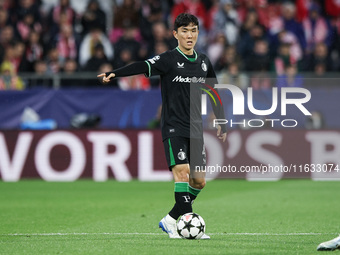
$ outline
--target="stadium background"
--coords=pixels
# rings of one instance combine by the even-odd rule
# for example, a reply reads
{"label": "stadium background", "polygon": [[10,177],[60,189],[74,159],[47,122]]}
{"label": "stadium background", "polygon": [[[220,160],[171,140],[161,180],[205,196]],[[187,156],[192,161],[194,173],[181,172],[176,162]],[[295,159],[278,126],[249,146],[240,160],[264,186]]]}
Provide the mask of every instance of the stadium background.
{"label": "stadium background", "polygon": [[[269,1],[264,0],[234,1],[229,0],[213,1],[104,1],[47,1],[29,0],[11,1],[1,0],[0,5],[0,61],[1,65],[0,88],[0,146],[1,150],[0,173],[3,180],[14,181],[26,177],[40,177],[46,180],[75,180],[81,177],[91,177],[97,180],[105,180],[111,176],[119,180],[129,180],[136,177],[142,180],[167,180],[171,178],[166,169],[159,132],[159,113],[160,97],[159,78],[146,79],[143,75],[116,79],[112,84],[104,86],[96,79],[96,74],[126,65],[134,61],[146,59],[176,46],[171,31],[174,17],[181,12],[191,12],[200,18],[200,35],[196,49],[209,56],[221,82],[233,84],[244,90],[252,87],[254,106],[258,109],[268,109],[271,105],[271,87],[303,87],[311,91],[312,99],[305,105],[313,116],[307,117],[295,108],[289,109],[285,119],[297,119],[297,128],[284,128],[279,124],[272,127],[254,128],[235,126],[231,128],[226,146],[221,147],[211,135],[211,114],[203,116],[209,146],[222,152],[218,155],[208,150],[209,164],[259,165],[266,164],[296,166],[307,164],[340,164],[340,120],[337,116],[339,107],[340,33],[340,7],[338,1]],[[263,178],[279,179],[283,177],[339,178],[336,172],[324,173],[303,173],[267,175]],[[237,118],[232,114],[232,100],[230,95],[222,94],[227,119]],[[220,176],[254,178],[247,175],[228,173]],[[269,117],[281,119],[280,107]],[[247,112],[243,119],[263,118]],[[47,129],[52,131],[31,131],[35,129]]]}
{"label": "stadium background", "polygon": [[[339,206],[338,199],[340,173],[336,171],[319,172],[311,171],[313,163],[329,168],[329,164],[340,165],[339,71],[340,65],[340,4],[338,0],[314,1],[226,0],[214,1],[98,0],[98,5],[95,1],[61,0],[0,0],[0,254],[250,254],[314,254],[318,244],[339,235]],[[214,173],[209,175],[207,185],[194,205],[194,210],[205,218],[208,234],[213,238],[208,241],[171,240],[158,229],[158,223],[173,203],[173,184],[171,175],[166,166],[159,125],[160,96],[159,79],[140,76],[118,79],[105,87],[95,78],[98,73],[153,56],[176,45],[171,36],[172,18],[182,11],[187,11],[199,16],[201,23],[198,50],[208,54],[218,74],[220,82],[234,84],[243,89],[252,88],[255,109],[269,109],[272,101],[271,87],[302,87],[311,91],[312,99],[304,106],[314,114],[310,117],[305,116],[295,107],[288,108],[288,116],[282,116],[279,108],[269,118],[293,118],[299,122],[296,128],[269,127],[253,128],[236,126],[230,129],[226,143],[220,143],[211,127],[211,115],[204,116],[208,164],[258,166],[276,165],[296,168],[297,172],[251,173]],[[242,121],[232,114],[232,97],[224,92],[222,96],[227,119]],[[246,110],[246,120],[263,118]]]}

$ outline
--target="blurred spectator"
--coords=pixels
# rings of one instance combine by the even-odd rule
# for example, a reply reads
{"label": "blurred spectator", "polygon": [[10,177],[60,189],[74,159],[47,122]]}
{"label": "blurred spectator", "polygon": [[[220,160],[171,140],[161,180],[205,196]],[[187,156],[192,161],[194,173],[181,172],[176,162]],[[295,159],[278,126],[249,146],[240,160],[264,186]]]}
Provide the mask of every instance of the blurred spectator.
{"label": "blurred spectator", "polygon": [[11,0],[0,0],[0,8],[2,8],[7,11],[7,10],[11,8],[13,4],[13,1]]}
{"label": "blurred spectator", "polygon": [[332,69],[333,65],[332,60],[328,53],[328,47],[323,43],[320,43],[316,44],[313,54],[308,60],[309,60],[310,67],[307,69],[311,71],[314,70],[316,65],[321,64],[325,65],[326,69],[326,71],[332,71]]}
{"label": "blurred spectator", "polygon": [[61,27],[65,25],[71,25],[72,27],[75,25],[76,13],[72,7],[71,8],[70,1],[68,0],[59,0],[59,4],[53,7],[50,12],[48,16],[49,20],[48,21],[48,29],[50,34],[50,38],[53,39],[59,32]]}
{"label": "blurred spectator", "polygon": [[303,58],[303,52],[301,47],[296,36],[293,33],[286,30],[283,30],[277,34],[273,39],[272,37],[272,51],[276,53],[277,51],[278,53],[278,47],[282,44],[289,44],[290,54],[291,60],[293,63],[297,63],[297,62],[302,60]]}
{"label": "blurred spectator", "polygon": [[98,69],[96,70],[98,73],[102,73],[111,72],[113,69],[112,65],[109,63],[105,63],[101,65],[100,65]]}
{"label": "blurred spectator", "polygon": [[327,47],[331,45],[331,41],[330,30],[327,20],[320,16],[320,8],[318,5],[314,4],[310,7],[308,17],[306,17],[303,21],[303,27],[306,39],[307,45],[306,49],[305,50],[307,54],[313,52],[315,45],[319,43],[326,43]]}
{"label": "blurred spectator", "polygon": [[62,25],[60,32],[56,38],[56,43],[58,50],[59,54],[59,58],[60,60],[61,58],[62,64],[66,58],[76,59],[77,57],[77,47],[76,40],[73,33],[73,27],[70,25],[64,25],[63,27]]}
{"label": "blurred spectator", "polygon": [[[166,2],[164,1],[152,0],[145,0],[141,2],[140,11],[140,13],[139,18],[140,16],[139,29],[140,33],[143,39],[144,40],[148,42],[152,41],[153,38],[152,33],[152,24],[156,22],[163,22],[164,15],[162,7],[162,3]],[[173,24],[172,22],[171,25]]]}
{"label": "blurred spectator", "polygon": [[257,40],[255,43],[254,47],[253,52],[246,60],[245,58],[245,69],[248,71],[269,71],[270,69],[270,65],[271,61],[269,53],[268,42],[264,40]]}
{"label": "blurred spectator", "polygon": [[229,45],[234,45],[238,39],[238,35],[240,23],[237,11],[234,9],[232,0],[221,0],[221,4],[220,8],[215,17],[214,22],[214,27],[216,27],[211,29],[215,30],[215,34],[220,32],[224,34],[226,38]]}
{"label": "blurred spectator", "polygon": [[295,19],[296,11],[296,7],[293,3],[289,2],[284,2],[281,6],[281,15],[283,16],[279,16],[273,19],[271,23],[269,28],[272,35],[275,35],[280,32],[284,30],[288,31],[294,34],[298,40],[298,42],[301,48],[304,49],[306,48],[306,40],[302,25],[302,24]]}
{"label": "blurred spectator", "polygon": [[317,64],[314,67],[314,73],[317,79],[318,78],[326,78],[326,68],[325,64],[321,63]]}
{"label": "blurred spectator", "polygon": [[6,50],[5,59],[13,64],[16,73],[21,72],[25,72],[32,71],[30,66],[27,60],[26,61],[25,50],[26,48],[24,43],[20,41],[14,41]]}
{"label": "blurred spectator", "polygon": [[136,29],[132,27],[128,27],[124,29],[124,34],[114,46],[115,52],[114,68],[120,67],[127,64],[128,62],[133,61],[139,60],[140,58],[139,52],[141,48],[141,45],[134,38],[136,30]]}
{"label": "blurred spectator", "polygon": [[255,26],[259,24],[258,21],[258,15],[256,11],[248,11],[246,17],[245,15],[245,19],[240,28],[239,35],[241,38],[245,36],[249,36],[250,32],[251,29]]}
{"label": "blurred spectator", "polygon": [[222,70],[222,71],[218,78],[219,82],[223,84],[231,84],[236,86],[242,89],[246,89],[249,85],[249,78],[243,73],[239,72],[239,68],[237,64],[238,63],[231,63],[228,67],[227,69]]}
{"label": "blurred spectator", "polygon": [[9,48],[11,43],[14,39],[14,32],[13,28],[9,25],[0,30],[0,63],[4,60],[5,54],[7,50],[8,46]]}
{"label": "blurred spectator", "polygon": [[206,27],[208,31],[210,31],[214,25],[214,18],[219,10],[220,8],[220,0],[213,0],[211,1],[207,1],[210,2],[211,4],[212,5],[208,8],[206,3],[208,2],[206,1],[203,1],[205,4],[208,11],[207,14],[206,23]]}
{"label": "blurred spectator", "polygon": [[154,55],[160,55],[160,54],[165,52],[169,50],[169,48],[167,44],[163,42],[157,42],[155,45],[154,51]]}
{"label": "blurred spectator", "polygon": [[269,23],[269,13],[268,8],[267,1],[259,0],[238,0],[239,5],[240,5],[237,11],[238,11],[239,18],[242,23],[246,23],[247,17],[250,13],[256,13],[257,19],[256,19],[258,23],[266,27],[268,27]]}
{"label": "blurred spectator", "polygon": [[33,23],[41,23],[41,16],[39,10],[39,1],[31,0],[20,0],[15,3],[14,4],[10,10],[10,16],[11,24],[15,24],[18,22],[23,20],[28,14],[32,16]]}
{"label": "blurred spectator", "polygon": [[48,72],[51,74],[54,74],[60,72],[62,67],[61,60],[59,54],[58,48],[54,46],[54,47],[52,46],[49,50],[47,54],[47,56],[46,60],[48,68]]}
{"label": "blurred spectator", "polygon": [[8,17],[8,13],[5,9],[0,7],[0,29],[2,29],[8,25],[10,24],[9,21]]}
{"label": "blurred spectator", "polygon": [[82,34],[85,35],[90,32],[91,28],[98,28],[104,33],[106,33],[106,14],[100,8],[99,4],[97,0],[90,0],[88,3],[87,7],[82,17],[81,21],[83,28]]}
{"label": "blurred spectator", "polygon": [[81,80],[74,78],[76,77],[70,77],[74,75],[78,69],[78,65],[77,63],[74,59],[70,58],[67,58],[65,61],[63,69],[63,77],[60,82],[61,87],[65,88],[75,86],[84,86],[84,84],[82,84],[86,82],[86,80]]}
{"label": "blurred spectator", "polygon": [[123,35],[123,31],[125,27],[133,27],[138,28],[139,26],[139,16],[138,9],[139,5],[137,4],[135,0],[124,0],[122,5],[118,7],[116,5],[114,8],[114,20],[113,29],[110,34],[110,40],[113,42],[117,42],[122,35]]}
{"label": "blurred spectator", "polygon": [[45,61],[41,60],[37,60],[34,64],[34,71],[35,77],[32,79],[30,79],[27,87],[30,88],[52,88],[52,81],[50,77],[48,75],[48,69],[47,64]]}
{"label": "blurred spectator", "polygon": [[35,31],[31,31],[29,36],[27,45],[26,50],[26,57],[27,61],[31,64],[36,61],[42,59],[44,51],[43,52],[43,47],[41,43],[40,36],[40,34]]}
{"label": "blurred spectator", "polygon": [[8,25],[9,26],[6,26],[2,29],[0,31],[0,41],[1,45],[5,48],[11,44],[14,40],[15,39],[14,34],[14,30],[12,26]]}
{"label": "blurred spectator", "polygon": [[59,4],[52,8],[50,15],[50,21],[53,27],[53,25],[54,25],[58,26],[60,23],[61,15],[64,14],[66,15],[67,24],[72,25],[74,25],[76,16],[76,14],[73,8],[71,7],[70,2],[69,0],[59,0]]}
{"label": "blurred spectator", "polygon": [[219,58],[214,67],[214,68],[216,72],[220,71],[225,68],[228,68],[229,65],[233,63],[237,63],[237,64],[240,68],[241,64],[242,64],[238,54],[237,54],[235,46],[230,46],[226,47],[220,58]]}
{"label": "blurred spectator", "polygon": [[107,57],[105,55],[104,49],[102,43],[101,45],[100,43],[96,45],[94,49],[94,54],[88,61],[84,68],[84,71],[93,71],[93,72],[97,71],[98,67],[105,63],[109,62],[108,61]]}
{"label": "blurred spectator", "polygon": [[226,39],[224,35],[225,34],[220,33],[218,34],[217,34],[214,41],[210,44],[209,45],[207,49],[207,53],[211,62],[211,63],[214,67],[215,65],[218,60],[222,55],[226,46]]}
{"label": "blurred spectator", "polygon": [[297,69],[296,65],[290,65],[286,67],[286,69],[285,74],[278,76],[277,80],[276,85],[278,88],[285,87],[302,87],[303,85],[303,79],[301,75],[297,74]]}
{"label": "blurred spectator", "polygon": [[22,20],[18,21],[16,27],[16,29],[20,39],[25,42],[27,42],[29,38],[31,31],[35,31],[39,33],[41,32],[42,28],[41,24],[35,21],[34,18],[33,14],[29,13],[28,13],[23,16]]}
{"label": "blurred spectator", "polygon": [[[148,52],[147,57],[152,57],[156,55],[155,52],[155,45],[159,43],[163,43],[167,45],[167,48],[174,49],[177,45],[173,36],[166,27],[166,25],[162,22],[159,21],[152,24],[152,30],[153,40],[151,40],[148,44]],[[140,56],[138,57],[142,58],[144,57]]]}
{"label": "blurred spectator", "polygon": [[238,51],[240,54],[242,59],[244,59],[248,57],[253,51],[254,45],[255,45],[255,41],[263,39],[265,39],[265,33],[264,28],[260,25],[253,25],[255,26],[251,27],[249,33],[243,33],[241,37],[237,46]]}
{"label": "blurred spectator", "polygon": [[269,77],[268,73],[262,71],[260,72],[254,73],[250,79],[250,84],[253,89],[257,90],[261,89],[262,90],[267,90],[272,87],[271,80],[273,80]]}
{"label": "blurred spectator", "polygon": [[80,46],[79,57],[79,63],[81,67],[84,67],[89,59],[93,56],[94,52],[94,47],[98,44],[102,44],[104,48],[104,51],[106,56],[110,61],[113,57],[113,48],[107,36],[98,28],[93,28],[90,33],[87,34],[82,41]]}
{"label": "blurred spectator", "polygon": [[273,64],[273,68],[275,71],[277,75],[283,75],[287,66],[295,63],[294,59],[291,57],[290,50],[290,44],[286,43],[281,43],[278,50],[278,54],[275,58]]}
{"label": "blurred spectator", "polygon": [[21,90],[24,88],[24,84],[21,78],[17,76],[15,69],[15,68],[12,63],[8,61],[5,61],[1,64],[0,69],[1,74],[0,77],[0,90]]}

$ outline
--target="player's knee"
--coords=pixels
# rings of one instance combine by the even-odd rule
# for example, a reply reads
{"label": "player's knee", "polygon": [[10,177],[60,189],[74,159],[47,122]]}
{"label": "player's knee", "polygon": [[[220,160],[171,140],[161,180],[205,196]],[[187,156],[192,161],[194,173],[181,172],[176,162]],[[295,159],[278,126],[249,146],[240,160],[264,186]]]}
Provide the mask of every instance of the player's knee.
{"label": "player's knee", "polygon": [[191,184],[193,188],[199,189],[203,189],[205,187],[206,183],[205,179],[202,178],[198,179],[194,178],[193,177],[192,182]]}
{"label": "player's knee", "polygon": [[172,170],[174,176],[175,182],[188,182],[189,180],[189,171],[190,173],[188,166],[184,165],[177,165],[173,167]]}

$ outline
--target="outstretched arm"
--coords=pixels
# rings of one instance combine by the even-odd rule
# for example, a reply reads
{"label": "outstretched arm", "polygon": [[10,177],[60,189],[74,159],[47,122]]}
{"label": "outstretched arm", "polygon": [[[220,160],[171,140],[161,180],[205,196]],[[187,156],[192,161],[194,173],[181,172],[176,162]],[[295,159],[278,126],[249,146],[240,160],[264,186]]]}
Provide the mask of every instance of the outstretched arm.
{"label": "outstretched arm", "polygon": [[144,61],[139,61],[134,63],[120,68],[115,70],[112,72],[102,73],[96,76],[99,78],[102,78],[103,83],[108,83],[112,79],[115,77],[122,77],[135,75],[140,74],[146,74],[148,71],[148,66],[146,62]]}

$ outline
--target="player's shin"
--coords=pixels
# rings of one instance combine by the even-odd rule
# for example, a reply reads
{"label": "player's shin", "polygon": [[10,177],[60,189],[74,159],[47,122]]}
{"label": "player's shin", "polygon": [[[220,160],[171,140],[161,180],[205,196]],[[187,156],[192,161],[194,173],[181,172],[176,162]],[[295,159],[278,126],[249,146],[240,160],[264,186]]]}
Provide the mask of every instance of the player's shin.
{"label": "player's shin", "polygon": [[198,189],[193,187],[189,185],[188,186],[189,194],[191,201],[192,204],[196,198],[201,191],[203,189]]}
{"label": "player's shin", "polygon": [[[192,212],[191,199],[188,190],[188,186],[189,186],[188,182],[176,182],[175,185],[175,198],[176,204],[169,214],[171,215],[170,213],[174,213],[174,216],[178,218],[179,216],[189,212]],[[177,215],[176,213],[177,211]]]}

